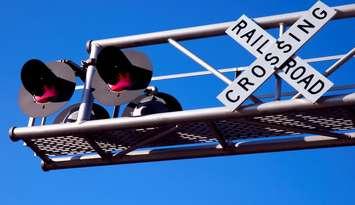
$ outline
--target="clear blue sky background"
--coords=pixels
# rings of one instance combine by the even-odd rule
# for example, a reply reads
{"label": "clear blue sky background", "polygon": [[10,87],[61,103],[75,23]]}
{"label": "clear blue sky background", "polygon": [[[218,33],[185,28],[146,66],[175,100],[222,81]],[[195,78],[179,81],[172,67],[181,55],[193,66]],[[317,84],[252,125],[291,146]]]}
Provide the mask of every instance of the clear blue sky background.
{"label": "clear blue sky background", "polygon": [[[77,62],[87,58],[85,44],[87,40],[142,33],[235,20],[242,14],[252,17],[264,16],[308,9],[315,1],[289,1],[279,0],[259,1],[255,0],[245,1],[220,0],[215,1],[69,1],[2,1],[0,8],[1,70],[0,80],[2,84],[1,99],[0,177],[0,205],[31,204],[149,204],[286,204],[354,204],[355,200],[353,196],[355,185],[354,147],[336,148],[211,158],[88,168],[43,172],[40,168],[40,162],[29,149],[22,146],[20,142],[14,143],[9,140],[7,132],[10,126],[25,126],[27,119],[21,112],[17,105],[17,94],[20,83],[19,76],[22,63],[31,58],[37,58],[48,61],[66,58]],[[161,90],[174,94],[181,102],[186,110],[201,107],[222,106],[215,97],[226,85],[212,77],[203,77],[155,83]],[[342,54],[354,47],[355,21],[351,19],[338,21],[329,24],[310,41],[298,54],[304,58]],[[255,59],[251,55],[227,36],[203,40],[183,42],[183,44],[217,67],[244,66],[249,64]],[[141,48],[151,56],[157,75],[169,74],[188,71],[199,71],[204,70],[168,45]],[[330,79],[337,84],[354,83],[354,59]],[[329,0],[324,2],[331,6],[353,3],[353,1]],[[327,68],[332,62],[311,64],[321,71]],[[264,86],[263,91],[270,91],[270,86]],[[277,35],[276,30],[269,30],[273,35]],[[78,97],[74,98],[78,102]]]}

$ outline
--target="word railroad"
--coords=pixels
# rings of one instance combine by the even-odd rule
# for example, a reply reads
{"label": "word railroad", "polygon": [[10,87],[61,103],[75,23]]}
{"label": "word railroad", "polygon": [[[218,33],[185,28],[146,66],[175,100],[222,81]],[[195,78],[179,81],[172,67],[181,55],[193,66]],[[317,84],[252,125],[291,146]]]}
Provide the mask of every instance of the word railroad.
{"label": "word railroad", "polygon": [[265,31],[258,25],[254,21],[243,15],[226,30],[226,33],[254,55],[258,58],[243,72],[224,90],[216,97],[231,110],[235,110],[260,86],[275,72],[279,76],[286,81],[307,99],[314,103],[328,90],[333,86],[333,83],[317,71],[310,65],[300,58],[294,55],[300,48],[336,14],[336,11],[319,1],[307,11],[277,40]]}

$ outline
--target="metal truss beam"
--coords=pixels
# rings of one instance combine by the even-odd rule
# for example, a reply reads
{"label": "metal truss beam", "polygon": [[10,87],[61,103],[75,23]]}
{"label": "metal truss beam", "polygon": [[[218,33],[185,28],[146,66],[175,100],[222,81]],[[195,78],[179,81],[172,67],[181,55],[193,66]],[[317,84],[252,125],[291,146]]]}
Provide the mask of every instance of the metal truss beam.
{"label": "metal truss beam", "polygon": [[[152,77],[152,81],[156,81],[165,80],[175,79],[193,77],[201,76],[210,75],[213,73],[209,71],[197,71],[195,72],[180,73],[167,75],[160,76],[156,76]],[[337,60],[342,58],[347,55],[345,54],[341,55],[324,56],[315,58],[302,59],[306,62],[310,63],[326,61]],[[247,66],[243,66],[241,67],[234,67],[218,69],[216,70],[221,73],[239,72],[243,71],[247,68],[249,68]],[[81,85],[79,85],[74,88],[77,90],[81,90],[85,86]],[[355,56],[351,56],[354,58]]]}
{"label": "metal truss beam", "polygon": [[[218,78],[224,82],[228,85],[232,84],[232,80],[231,80],[225,76],[223,74],[203,60],[184,47],[173,39],[168,39],[169,43],[172,45],[177,49],[183,53],[191,59],[197,63],[210,72]],[[248,98],[251,100],[255,103],[261,103],[263,102],[253,95],[252,95]]]}
{"label": "metal truss beam", "polygon": [[[185,28],[151,33],[121,37],[99,40],[92,41],[92,42],[102,47],[109,46],[116,46],[122,48],[134,47],[139,46],[149,45],[163,43],[167,43],[169,38],[175,39],[176,41],[185,40],[223,35],[228,26],[234,22],[228,22]],[[265,17],[253,18],[261,27],[265,29],[278,27],[282,23],[286,26],[294,23],[305,12],[303,11],[299,12],[296,12],[278,15],[269,16]],[[332,19],[338,19],[354,17],[355,15],[355,4],[349,4],[340,6],[333,7],[333,9],[337,10],[337,15]]]}
{"label": "metal truss beam", "polygon": [[232,112],[225,107],[211,108],[193,110],[174,112],[156,114],[144,116],[137,118],[122,118],[108,119],[88,121],[80,123],[75,123],[57,124],[40,126],[28,127],[10,128],[9,133],[11,139],[14,140],[51,137],[56,136],[81,135],[88,133],[96,133],[118,129],[135,128],[140,128],[169,125],[189,122],[215,120],[223,119],[236,118],[246,116],[254,116],[264,114],[288,112],[295,110],[303,110],[337,106],[355,105],[355,93],[350,93],[352,94],[324,97],[321,98],[318,103],[314,104],[304,99],[298,99],[279,101],[269,102],[257,105],[242,106],[238,111]]}
{"label": "metal truss beam", "polygon": [[[352,49],[342,57],[326,70],[323,74],[326,77],[328,77],[333,73],[341,66],[353,57],[355,53],[355,48]],[[299,93],[293,97],[293,99],[301,97],[302,95],[303,94]]]}
{"label": "metal truss beam", "polygon": [[97,155],[88,156],[84,156],[80,158],[63,157],[54,159],[55,163],[53,164],[48,164],[44,163],[42,167],[45,171],[55,169],[73,168],[78,167],[98,166],[116,164],[121,164],[170,160],[207,157],[231,155],[250,154],[254,153],[273,152],[293,150],[298,150],[320,148],[342,146],[350,146],[355,145],[355,133],[346,133],[351,138],[347,139],[340,139],[323,136],[314,136],[302,137],[283,139],[263,140],[240,142],[234,144],[234,151],[226,150],[223,149],[219,146],[212,145],[183,148],[159,149],[140,151],[134,151],[122,157],[114,159],[111,161],[104,160]]}

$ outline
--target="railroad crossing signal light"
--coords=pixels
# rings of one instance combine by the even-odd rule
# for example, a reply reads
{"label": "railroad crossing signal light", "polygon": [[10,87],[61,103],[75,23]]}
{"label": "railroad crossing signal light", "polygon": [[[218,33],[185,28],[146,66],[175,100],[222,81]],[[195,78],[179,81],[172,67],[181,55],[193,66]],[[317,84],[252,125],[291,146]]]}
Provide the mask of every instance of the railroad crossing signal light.
{"label": "railroad crossing signal light", "polygon": [[150,83],[152,76],[152,66],[147,56],[140,52],[132,50],[127,50],[123,51],[115,47],[105,47],[99,53],[96,60],[96,67],[97,73],[94,74],[92,86],[94,88],[93,93],[94,96],[97,100],[106,105],[118,105],[132,100],[139,96]]}
{"label": "railroad crossing signal light", "polygon": [[47,116],[61,108],[71,97],[75,89],[75,74],[72,68],[67,64],[63,62],[53,62],[45,64],[41,60],[33,59],[26,62],[23,66],[21,72],[21,80],[23,85],[20,89],[19,103],[22,110],[31,117],[42,117]]}
{"label": "railroad crossing signal light", "polygon": [[150,93],[146,93],[138,97],[128,104],[122,115],[124,117],[136,117],[153,114],[160,113],[177,111],[181,111],[183,109],[182,108],[179,102],[172,96],[168,94],[161,92],[152,92]]}

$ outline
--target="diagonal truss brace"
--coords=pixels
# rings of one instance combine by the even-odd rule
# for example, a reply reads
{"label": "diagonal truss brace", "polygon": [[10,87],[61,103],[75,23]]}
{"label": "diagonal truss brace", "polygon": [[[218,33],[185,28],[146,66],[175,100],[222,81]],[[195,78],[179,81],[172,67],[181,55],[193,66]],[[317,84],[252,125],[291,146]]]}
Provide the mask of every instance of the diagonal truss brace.
{"label": "diagonal truss brace", "polygon": [[[170,44],[187,56],[200,65],[209,71],[218,78],[220,79],[228,85],[232,84],[232,81],[225,76],[220,72],[207,63],[187,49],[180,44],[178,42],[171,38],[169,38],[168,41]],[[255,103],[258,104],[263,102],[252,94],[249,98]]]}
{"label": "diagonal truss brace", "polygon": [[[332,74],[345,63],[352,58],[355,54],[355,48],[354,48],[351,50],[343,56],[331,66],[322,74],[326,77],[328,77]],[[300,98],[303,95],[300,93],[299,93],[292,97],[292,99]]]}
{"label": "diagonal truss brace", "polygon": [[141,147],[159,139],[166,136],[174,131],[176,131],[179,127],[176,125],[171,128],[164,131],[154,136],[148,138],[120,152],[114,155],[115,158],[126,155],[131,152],[135,150],[140,148]]}
{"label": "diagonal truss brace", "polygon": [[222,147],[223,149],[233,151],[235,147],[228,141],[226,139],[219,130],[215,123],[213,122],[207,122],[207,124],[211,131],[214,135],[216,139],[217,139],[219,143]]}

